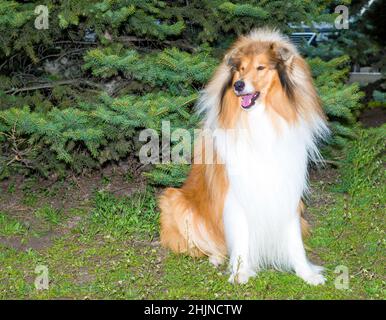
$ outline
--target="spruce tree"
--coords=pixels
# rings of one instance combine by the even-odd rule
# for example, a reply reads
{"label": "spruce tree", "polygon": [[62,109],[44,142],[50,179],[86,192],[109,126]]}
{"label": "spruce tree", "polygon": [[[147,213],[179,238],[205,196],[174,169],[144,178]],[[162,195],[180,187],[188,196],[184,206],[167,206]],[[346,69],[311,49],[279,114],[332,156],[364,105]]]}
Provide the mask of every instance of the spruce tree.
{"label": "spruce tree", "polygon": [[[64,174],[69,169],[79,172],[138,153],[138,133],[146,127],[160,131],[162,119],[170,120],[172,128],[182,127],[191,130],[198,127],[200,119],[193,113],[193,107],[198,95],[222,57],[224,51],[238,35],[249,32],[252,28],[266,26],[276,27],[288,34],[290,30],[289,23],[309,22],[318,19],[333,19],[324,13],[327,1],[217,1],[173,1],[103,0],[31,1],[27,3],[0,0],[0,175],[7,176],[16,170],[27,173],[37,171],[46,176],[53,172]],[[309,60],[322,101],[334,133],[330,149],[341,146],[354,135],[351,128],[355,123],[355,111],[361,96],[356,85],[346,85],[348,57],[344,56],[327,62],[316,58]],[[155,184],[177,185],[182,182],[189,166],[162,164],[146,175]],[[49,11],[49,30],[36,30],[34,25],[36,5],[46,4]]]}

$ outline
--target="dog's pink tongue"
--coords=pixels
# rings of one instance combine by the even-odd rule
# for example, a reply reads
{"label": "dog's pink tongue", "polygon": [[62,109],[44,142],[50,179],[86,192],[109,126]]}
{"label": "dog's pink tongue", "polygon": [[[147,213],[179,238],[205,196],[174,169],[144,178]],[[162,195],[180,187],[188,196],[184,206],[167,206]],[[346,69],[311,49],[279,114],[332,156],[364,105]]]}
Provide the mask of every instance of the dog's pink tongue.
{"label": "dog's pink tongue", "polygon": [[247,94],[249,95],[245,95],[241,97],[242,99],[241,104],[243,107],[247,107],[251,105],[253,96],[253,94]]}

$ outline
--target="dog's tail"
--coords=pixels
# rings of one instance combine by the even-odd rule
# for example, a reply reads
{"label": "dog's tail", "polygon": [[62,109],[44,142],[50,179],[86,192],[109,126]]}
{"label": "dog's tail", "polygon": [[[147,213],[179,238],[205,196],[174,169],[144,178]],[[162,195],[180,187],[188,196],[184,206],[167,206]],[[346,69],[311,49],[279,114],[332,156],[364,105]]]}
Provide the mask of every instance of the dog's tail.
{"label": "dog's tail", "polygon": [[182,189],[168,188],[164,192],[159,199],[159,206],[161,210],[160,219],[160,224],[161,230],[160,232],[161,244],[166,247],[177,253],[185,253],[192,256],[197,257],[206,255],[210,256],[215,255],[220,256],[224,254],[223,249],[212,239],[204,221],[191,205],[184,193]]}

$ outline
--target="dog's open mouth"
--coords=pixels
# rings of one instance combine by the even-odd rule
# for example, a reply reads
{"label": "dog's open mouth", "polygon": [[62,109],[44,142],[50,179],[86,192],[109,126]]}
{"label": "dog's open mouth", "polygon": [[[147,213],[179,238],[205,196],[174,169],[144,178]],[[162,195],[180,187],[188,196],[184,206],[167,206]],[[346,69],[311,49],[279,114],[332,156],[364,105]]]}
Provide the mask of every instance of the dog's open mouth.
{"label": "dog's open mouth", "polygon": [[260,92],[255,92],[257,93],[243,95],[239,96],[241,97],[241,107],[244,109],[248,109],[252,107],[254,105],[256,100],[259,96]]}

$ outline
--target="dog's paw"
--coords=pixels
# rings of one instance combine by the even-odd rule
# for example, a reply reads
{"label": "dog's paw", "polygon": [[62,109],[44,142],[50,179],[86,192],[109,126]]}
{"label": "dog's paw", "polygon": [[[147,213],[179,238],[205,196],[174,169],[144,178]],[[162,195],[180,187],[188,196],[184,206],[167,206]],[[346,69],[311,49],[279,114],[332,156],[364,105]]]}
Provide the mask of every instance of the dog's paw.
{"label": "dog's paw", "polygon": [[229,283],[236,284],[244,284],[248,282],[249,278],[254,276],[255,274],[256,273],[245,271],[239,271],[237,272],[233,272],[230,276],[228,280]]}
{"label": "dog's paw", "polygon": [[326,279],[321,272],[322,272],[323,268],[319,266],[312,265],[311,267],[312,271],[311,272],[303,273],[298,274],[298,276],[304,280],[307,283],[314,286],[319,285],[323,285],[326,281]]}
{"label": "dog's paw", "polygon": [[322,274],[315,273],[302,277],[304,280],[306,282],[311,285],[315,285],[314,286],[318,285],[322,285],[325,283],[326,279]]}
{"label": "dog's paw", "polygon": [[217,255],[213,255],[209,256],[209,262],[215,266],[216,267],[221,266],[219,265],[223,264],[224,260],[225,260],[223,256]]}

